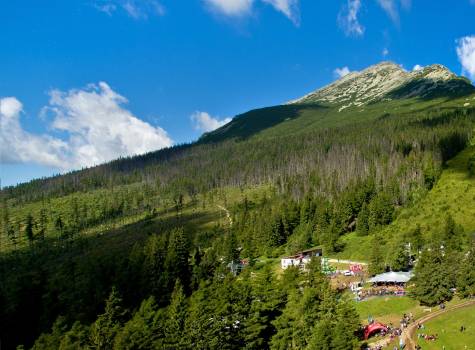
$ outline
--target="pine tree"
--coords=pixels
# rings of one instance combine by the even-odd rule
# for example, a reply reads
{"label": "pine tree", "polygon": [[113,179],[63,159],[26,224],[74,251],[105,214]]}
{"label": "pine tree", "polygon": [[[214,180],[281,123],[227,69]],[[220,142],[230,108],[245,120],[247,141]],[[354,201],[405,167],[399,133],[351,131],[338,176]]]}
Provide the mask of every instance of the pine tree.
{"label": "pine tree", "polygon": [[55,223],[55,228],[59,238],[65,238],[65,226],[62,219],[60,215],[59,215],[56,220]]}
{"label": "pine tree", "polygon": [[452,298],[451,288],[455,287],[452,282],[451,270],[446,267],[443,250],[436,245],[435,245],[429,249],[424,250],[421,254],[415,269],[415,274],[414,278],[415,286],[413,292],[414,296],[424,305],[433,306],[449,300]]}
{"label": "pine tree", "polygon": [[38,224],[38,231],[37,235],[40,240],[42,240],[45,238],[47,229],[48,219],[45,207],[41,208],[39,215]]}
{"label": "pine tree", "polygon": [[183,228],[172,230],[169,242],[167,255],[165,262],[165,270],[168,274],[168,288],[172,289],[176,279],[179,279],[185,291],[187,291],[189,287],[191,274],[189,261],[190,255],[188,239]]}
{"label": "pine tree", "polygon": [[361,210],[358,215],[357,222],[357,231],[358,235],[363,236],[367,235],[369,231],[369,227],[368,222],[369,215],[368,208],[366,203],[363,203]]}
{"label": "pine tree", "polygon": [[238,244],[237,240],[236,235],[233,229],[230,229],[226,237],[225,244],[225,256],[226,262],[230,263],[237,262],[239,259],[239,255]]}
{"label": "pine tree", "polygon": [[277,216],[274,220],[271,229],[269,240],[269,246],[272,247],[277,247],[285,243],[286,239],[285,234],[285,228],[281,217]]}
{"label": "pine tree", "polygon": [[357,348],[358,341],[356,334],[360,327],[360,318],[354,307],[347,300],[341,299],[337,306],[336,319],[336,324],[333,330],[334,335],[332,341],[332,345],[331,349],[340,350],[351,350]]}
{"label": "pine tree", "polygon": [[406,271],[409,267],[409,257],[407,253],[406,246],[404,243],[400,243],[395,250],[391,264],[391,270],[394,271]]}
{"label": "pine tree", "polygon": [[33,230],[34,226],[34,221],[33,217],[30,212],[27,216],[25,224],[25,235],[27,239],[30,243],[33,242],[34,238],[34,234]]}
{"label": "pine tree", "polygon": [[475,268],[474,270],[475,262],[475,240],[472,244],[471,248],[464,257],[462,261],[460,269],[458,273],[457,284],[457,291],[458,295],[466,298],[475,296]]}
{"label": "pine tree", "polygon": [[170,304],[167,310],[167,321],[165,327],[166,336],[165,339],[166,344],[165,349],[181,349],[185,347],[186,339],[184,336],[184,331],[187,314],[187,302],[183,287],[179,279],[177,279],[171,298]]}
{"label": "pine tree", "polygon": [[371,244],[371,249],[369,265],[369,272],[371,275],[375,275],[385,271],[385,265],[383,255],[381,249],[381,242],[378,236],[374,234]]}
{"label": "pine tree", "polygon": [[162,313],[158,311],[158,308],[153,297],[150,297],[142,302],[139,309],[134,315],[132,319],[128,321],[120,331],[115,338],[114,347],[116,349],[132,350],[139,349],[146,349],[163,348],[164,332],[162,325],[165,321],[165,317],[161,317]]}
{"label": "pine tree", "polygon": [[412,244],[413,248],[418,252],[422,249],[424,245],[424,241],[423,236],[421,230],[421,228],[419,224],[418,223],[415,229],[412,233],[409,240]]}
{"label": "pine tree", "polygon": [[116,288],[114,286],[106,302],[104,313],[100,315],[92,326],[91,326],[90,341],[94,348],[99,349],[113,349],[114,339],[124,322],[127,311],[122,308],[122,300]]}
{"label": "pine tree", "polygon": [[447,249],[460,251],[462,249],[463,237],[464,234],[462,226],[456,224],[452,216],[449,214],[446,218],[442,239]]}

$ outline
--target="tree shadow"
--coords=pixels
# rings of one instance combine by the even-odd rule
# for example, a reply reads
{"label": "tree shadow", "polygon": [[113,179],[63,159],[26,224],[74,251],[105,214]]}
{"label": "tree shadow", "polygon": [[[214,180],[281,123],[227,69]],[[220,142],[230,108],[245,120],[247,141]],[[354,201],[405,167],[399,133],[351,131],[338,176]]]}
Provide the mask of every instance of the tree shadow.
{"label": "tree shadow", "polygon": [[316,104],[291,104],[287,105],[281,105],[252,110],[243,114],[236,116],[231,122],[212,132],[206,133],[201,137],[198,143],[214,143],[229,139],[246,139],[268,128],[275,126],[288,120],[292,120],[298,118],[303,110],[310,110],[321,111],[329,108],[322,105]]}
{"label": "tree shadow", "polygon": [[390,92],[387,97],[395,99],[417,98],[425,101],[437,98],[445,97],[450,99],[457,98],[472,94],[475,92],[475,88],[466,78],[457,78],[445,81],[435,81],[425,78],[413,80]]}

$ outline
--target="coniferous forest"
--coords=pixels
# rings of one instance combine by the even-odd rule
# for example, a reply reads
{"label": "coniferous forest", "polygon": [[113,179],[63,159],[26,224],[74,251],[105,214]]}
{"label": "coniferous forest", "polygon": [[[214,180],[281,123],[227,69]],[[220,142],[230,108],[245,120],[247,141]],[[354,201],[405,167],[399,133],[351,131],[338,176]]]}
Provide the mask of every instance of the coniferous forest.
{"label": "coniferous forest", "polygon": [[[299,131],[285,133],[285,116],[292,112],[293,123],[305,121],[309,114],[319,115],[319,107],[307,106],[305,111],[289,111],[289,106],[250,112],[253,118],[260,114],[271,132],[232,132],[228,138],[219,133],[206,135],[199,141],[70,173],[6,188],[1,191],[0,282],[0,336],[2,348],[70,349],[353,349],[359,345],[360,318],[348,296],[332,288],[316,258],[304,272],[295,268],[279,271],[268,261],[309,247],[322,246],[325,255],[344,254],[347,249],[344,238],[349,235],[373,242],[371,251],[365,251],[371,273],[407,269],[408,259],[400,242],[410,242],[418,253],[412,296],[425,305],[436,305],[452,298],[451,289],[456,287],[462,297],[474,296],[475,288],[473,237],[448,214],[443,226],[429,231],[418,228],[389,237],[382,232],[397,218],[403,209],[416,211],[420,200],[433,189],[450,160],[472,144],[475,121],[475,110],[452,107],[449,99],[430,103],[406,99],[388,112],[383,103],[373,106],[367,117],[350,112],[331,123],[304,126]],[[237,275],[231,273],[228,265],[246,259],[247,266]],[[470,159],[466,172],[472,177],[473,163]]]}

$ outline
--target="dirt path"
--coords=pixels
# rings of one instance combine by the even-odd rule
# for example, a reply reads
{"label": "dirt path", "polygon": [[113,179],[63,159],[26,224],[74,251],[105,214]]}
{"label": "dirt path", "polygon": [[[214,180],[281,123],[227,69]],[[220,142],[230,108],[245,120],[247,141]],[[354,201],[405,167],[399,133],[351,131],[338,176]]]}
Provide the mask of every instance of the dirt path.
{"label": "dirt path", "polygon": [[453,306],[452,307],[448,307],[442,310],[439,310],[424,316],[418,319],[405,329],[402,334],[403,340],[406,345],[406,349],[410,350],[414,350],[417,342],[416,343],[415,339],[417,328],[417,323],[424,323],[449,312],[462,308],[474,305],[475,304],[475,300],[469,300]]}
{"label": "dirt path", "polygon": [[221,210],[225,211],[227,219],[228,219],[230,226],[231,228],[233,224],[233,223],[229,210],[223,206],[219,205],[217,205]]}

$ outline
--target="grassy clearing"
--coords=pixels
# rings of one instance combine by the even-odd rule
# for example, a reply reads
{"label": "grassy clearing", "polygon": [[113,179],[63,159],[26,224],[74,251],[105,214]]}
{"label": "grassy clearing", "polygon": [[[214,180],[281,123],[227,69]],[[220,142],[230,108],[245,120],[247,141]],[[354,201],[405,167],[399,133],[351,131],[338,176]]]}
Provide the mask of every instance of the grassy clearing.
{"label": "grassy clearing", "polygon": [[341,241],[344,245],[344,249],[340,252],[332,255],[332,258],[346,259],[356,261],[368,262],[369,258],[369,254],[371,251],[371,236],[366,236],[362,237],[357,235],[355,231],[342,237]]}
{"label": "grassy clearing", "polygon": [[416,318],[419,315],[423,314],[423,307],[420,307],[418,302],[415,300],[406,296],[401,297],[391,296],[389,297],[374,297],[364,301],[355,302],[355,307],[362,321],[366,322],[369,315],[378,321],[384,323],[389,323],[391,322],[397,326],[403,314],[412,312]]}
{"label": "grassy clearing", "polygon": [[[438,341],[427,341],[420,339],[418,342],[422,349],[441,349],[445,346],[446,350],[455,349],[475,349],[475,306],[465,308],[456,310],[427,322],[425,325],[424,333],[429,334],[438,334]],[[460,332],[460,328],[463,324],[466,328],[465,332]]]}

